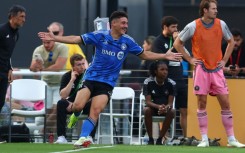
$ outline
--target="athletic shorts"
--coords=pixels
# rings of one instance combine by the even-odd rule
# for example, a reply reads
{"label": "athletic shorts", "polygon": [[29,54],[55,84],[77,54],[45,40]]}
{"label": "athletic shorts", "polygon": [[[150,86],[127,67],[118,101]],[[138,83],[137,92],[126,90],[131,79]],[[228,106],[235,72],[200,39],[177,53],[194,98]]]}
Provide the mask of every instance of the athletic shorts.
{"label": "athletic shorts", "polygon": [[202,65],[198,64],[193,72],[194,86],[194,94],[199,95],[206,95],[210,94],[211,96],[215,96],[218,94],[229,94],[226,80],[224,76],[223,69],[219,69],[216,71],[208,72]]}
{"label": "athletic shorts", "polygon": [[84,88],[88,88],[90,90],[91,94],[90,98],[94,97],[98,95],[107,95],[109,100],[110,98],[112,93],[113,87],[108,84],[100,82],[95,81],[85,80],[82,85],[80,89]]}
{"label": "athletic shorts", "polygon": [[183,108],[187,108],[187,96],[188,90],[187,85],[185,80],[179,80],[177,81],[176,82],[176,93],[177,93],[175,97],[175,107],[176,109]]}

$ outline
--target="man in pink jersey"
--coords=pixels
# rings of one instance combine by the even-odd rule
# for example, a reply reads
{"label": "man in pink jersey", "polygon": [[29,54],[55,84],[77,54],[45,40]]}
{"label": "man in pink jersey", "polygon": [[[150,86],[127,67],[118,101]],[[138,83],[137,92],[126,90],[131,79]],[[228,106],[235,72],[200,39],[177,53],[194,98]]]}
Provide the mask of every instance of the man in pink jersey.
{"label": "man in pink jersey", "polygon": [[[183,56],[190,64],[195,65],[193,80],[194,78],[194,92],[197,96],[198,106],[197,115],[199,123],[200,132],[202,136],[202,140],[197,147],[208,147],[209,143],[207,133],[207,125],[208,121],[206,109],[207,99],[207,95],[209,94],[217,97],[221,108],[222,123],[223,123],[228,138],[228,142],[227,146],[234,147],[244,148],[245,145],[238,142],[234,136],[233,123],[232,113],[230,107],[228,88],[226,82],[223,72],[223,68],[228,60],[232,52],[234,45],[234,41],[231,33],[229,29],[224,21],[216,18],[217,14],[217,0],[201,0],[200,7],[199,11],[201,18],[197,19],[190,23],[183,29],[174,43],[174,46],[177,51],[183,54]],[[191,38],[192,42],[192,47],[193,57],[189,56],[185,51],[183,46],[184,42]],[[227,45],[225,53],[223,57],[221,48],[222,38],[226,40],[228,45]]]}

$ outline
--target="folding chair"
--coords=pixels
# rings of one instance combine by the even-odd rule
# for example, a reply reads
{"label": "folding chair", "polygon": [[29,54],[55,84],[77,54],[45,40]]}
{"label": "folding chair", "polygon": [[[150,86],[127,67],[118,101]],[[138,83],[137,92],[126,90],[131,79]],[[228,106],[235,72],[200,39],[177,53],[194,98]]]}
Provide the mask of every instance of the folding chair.
{"label": "folding chair", "polygon": [[[129,143],[132,144],[133,123],[134,105],[134,103],[135,93],[133,89],[129,87],[115,87],[113,90],[113,91],[109,104],[109,113],[102,112],[99,117],[98,125],[97,142],[98,143],[100,143],[100,138],[105,137],[110,137],[110,143],[113,144],[114,144],[114,138],[118,137],[125,138],[129,138]],[[113,125],[115,125],[114,119],[118,119],[119,118],[126,118],[129,124],[129,134],[127,135],[115,135],[113,131]],[[101,121],[102,116],[109,116],[110,120],[110,133],[108,134],[101,134]],[[128,101],[127,106],[131,105],[131,109],[129,110],[123,110],[123,108],[120,108],[120,110],[114,108],[116,103],[118,104],[118,102],[125,105],[126,104],[126,100]]]}
{"label": "folding chair", "polygon": [[11,105],[12,100],[24,100],[34,102],[36,102],[40,100],[44,101],[45,104],[43,109],[39,110],[30,111],[26,110],[21,110],[13,109],[11,112],[9,128],[9,142],[11,142],[11,134],[12,136],[11,129],[11,120],[12,116],[32,117],[37,117],[39,116],[44,118],[44,125],[43,142],[46,142],[46,106],[47,88],[47,83],[41,80],[31,79],[16,79],[18,80],[14,80],[10,85],[10,109],[12,104]]}
{"label": "folding chair", "polygon": [[[142,138],[143,140],[142,131],[144,123],[144,119],[145,117],[142,112],[142,111],[145,105],[145,97],[142,92],[140,95],[140,103],[139,118],[139,144],[142,144]],[[172,121],[170,128],[170,131],[171,135],[170,133],[171,138],[173,138],[175,134],[175,122],[176,124],[175,117]],[[165,118],[165,116],[154,116],[152,117],[153,121],[154,122],[162,122]],[[174,97],[173,105],[173,109],[175,109],[175,99]]]}

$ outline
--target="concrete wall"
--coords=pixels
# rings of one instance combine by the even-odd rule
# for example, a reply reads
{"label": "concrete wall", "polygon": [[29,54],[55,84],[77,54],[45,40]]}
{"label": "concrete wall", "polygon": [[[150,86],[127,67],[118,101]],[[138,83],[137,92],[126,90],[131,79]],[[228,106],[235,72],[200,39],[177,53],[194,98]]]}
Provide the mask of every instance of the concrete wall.
{"label": "concrete wall", "polygon": [[29,67],[33,51],[37,46],[41,44],[41,42],[37,36],[38,31],[46,31],[49,24],[54,21],[58,21],[64,24],[65,30],[66,35],[76,34],[80,34],[80,4],[80,0],[73,0],[72,3],[64,0],[39,0],[35,1],[25,0],[5,0],[1,1],[0,10],[0,23],[4,23],[8,20],[7,16],[9,8],[14,4],[18,4],[22,5],[26,8],[27,12],[26,21],[25,25],[20,29],[20,38],[14,51],[12,58],[12,62],[14,67]]}
{"label": "concrete wall", "polygon": [[[142,45],[144,38],[148,35],[158,35],[161,31],[160,23],[161,19],[164,15],[172,15],[177,17],[180,21],[179,26],[179,30],[182,30],[187,23],[198,17],[198,5],[190,5],[190,3],[184,5],[170,4],[169,0],[93,0],[74,0],[70,1],[64,0],[40,0],[36,1],[24,0],[5,0],[1,2],[0,9],[0,23],[3,23],[7,21],[7,17],[8,9],[14,4],[19,4],[24,6],[27,10],[26,24],[20,30],[20,38],[18,42],[12,58],[13,66],[16,67],[28,67],[30,66],[33,49],[42,43],[37,36],[38,31],[45,31],[47,26],[54,21],[58,21],[64,24],[65,28],[65,35],[77,35],[94,30],[93,21],[97,16],[104,17],[109,16],[109,12],[119,9],[125,9],[129,15],[129,25],[128,34],[133,37],[138,44]],[[245,6],[243,5],[239,6],[231,5],[221,5],[217,8],[219,12],[218,17],[224,19],[230,28],[235,27],[239,28],[243,31],[245,26],[245,22],[242,20],[245,16],[243,12]],[[133,55],[129,55],[124,65],[124,69],[134,69],[138,67],[140,60]],[[82,47],[90,62],[93,53],[93,47]]]}

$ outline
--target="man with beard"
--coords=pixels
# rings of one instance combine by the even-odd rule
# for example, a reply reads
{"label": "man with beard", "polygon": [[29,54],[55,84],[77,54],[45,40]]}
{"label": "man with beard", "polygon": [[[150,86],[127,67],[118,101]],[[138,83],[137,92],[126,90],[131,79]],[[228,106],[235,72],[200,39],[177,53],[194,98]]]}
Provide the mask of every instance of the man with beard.
{"label": "man with beard", "polygon": [[[169,76],[168,77],[172,79],[176,82],[176,88],[177,92],[176,99],[175,105],[176,103],[176,109],[178,109],[180,113],[180,125],[182,129],[182,133],[184,137],[186,137],[187,119],[187,84],[184,78],[183,73],[183,69],[182,62],[180,61],[167,61],[168,65],[169,72]],[[178,21],[175,17],[171,16],[166,16],[162,18],[161,29],[162,27],[162,32],[155,40],[152,46],[152,51],[158,53],[165,53],[168,51],[174,49],[172,48],[173,46],[174,40],[177,36],[178,34],[177,29],[178,25]]]}
{"label": "man with beard", "polygon": [[[224,72],[225,76],[240,77],[245,77],[245,47],[243,37],[241,31],[238,29],[232,29],[231,32],[233,36],[235,44],[233,51],[229,59],[226,64],[227,65],[223,68],[224,70]],[[226,43],[222,45],[222,49],[223,55],[225,54],[225,50],[227,45],[227,43]]]}

